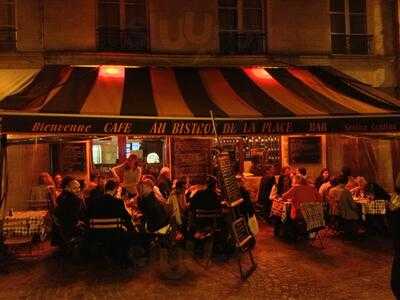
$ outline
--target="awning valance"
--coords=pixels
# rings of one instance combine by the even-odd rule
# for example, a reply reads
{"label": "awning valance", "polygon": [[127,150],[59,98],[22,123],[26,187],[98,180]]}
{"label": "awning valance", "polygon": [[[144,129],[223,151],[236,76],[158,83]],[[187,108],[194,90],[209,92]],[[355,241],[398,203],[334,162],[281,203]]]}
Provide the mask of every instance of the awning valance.
{"label": "awning valance", "polygon": [[344,75],[336,70],[322,67],[298,68],[135,68],[115,66],[89,67],[78,67],[49,65],[40,70],[0,70],[0,78],[4,78],[0,85],[0,110],[3,132],[127,134],[213,135],[210,111],[215,114],[219,134],[278,134],[331,132],[398,131],[400,124],[400,100]]}

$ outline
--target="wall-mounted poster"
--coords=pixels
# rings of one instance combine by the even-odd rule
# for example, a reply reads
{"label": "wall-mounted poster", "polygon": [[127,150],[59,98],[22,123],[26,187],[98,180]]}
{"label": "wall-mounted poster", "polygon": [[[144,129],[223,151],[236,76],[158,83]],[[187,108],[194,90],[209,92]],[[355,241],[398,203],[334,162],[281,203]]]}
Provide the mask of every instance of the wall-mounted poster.
{"label": "wall-mounted poster", "polygon": [[289,137],[289,160],[290,164],[316,164],[321,162],[321,137]]}

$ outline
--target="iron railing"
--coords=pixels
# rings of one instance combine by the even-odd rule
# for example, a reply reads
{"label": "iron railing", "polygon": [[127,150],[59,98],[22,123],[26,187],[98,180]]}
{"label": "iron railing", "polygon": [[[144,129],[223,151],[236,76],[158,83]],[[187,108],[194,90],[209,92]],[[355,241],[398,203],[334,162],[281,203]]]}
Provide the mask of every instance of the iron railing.
{"label": "iron railing", "polygon": [[266,36],[264,33],[254,32],[241,33],[233,32],[220,32],[219,36],[220,50],[220,54],[261,54],[265,53]]}
{"label": "iron railing", "polygon": [[0,51],[11,51],[16,49],[16,30],[13,28],[0,28]]}
{"label": "iron railing", "polygon": [[332,34],[331,37],[332,54],[347,54],[364,55],[368,55],[372,54],[373,50],[373,36],[365,34],[354,34],[350,35],[342,34]]}
{"label": "iron railing", "polygon": [[147,50],[148,43],[147,42],[147,30],[135,30],[133,29],[121,30],[117,28],[98,28],[97,31],[97,46],[98,50],[105,51],[124,51],[143,52]]}

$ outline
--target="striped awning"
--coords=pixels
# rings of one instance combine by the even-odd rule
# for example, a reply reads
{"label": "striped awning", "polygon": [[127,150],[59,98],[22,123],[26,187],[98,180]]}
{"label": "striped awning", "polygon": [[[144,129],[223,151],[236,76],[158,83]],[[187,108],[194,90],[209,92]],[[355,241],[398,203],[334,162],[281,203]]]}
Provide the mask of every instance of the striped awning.
{"label": "striped awning", "polygon": [[[280,124],[264,125],[268,121],[291,121],[291,126],[296,125],[292,132],[309,132],[306,122],[311,120],[323,132],[333,132],[338,130],[329,127],[329,122],[334,123],[347,121],[351,130],[361,131],[365,123],[371,124],[370,120],[381,120],[376,125],[382,130],[387,126],[392,131],[398,127],[397,122],[386,123],[390,120],[395,121],[400,110],[400,100],[347,76],[333,69],[320,67],[298,68],[178,68],[133,68],[116,66],[80,67],[49,65],[40,70],[0,70],[0,113],[2,117],[2,131],[7,132],[42,132],[47,124],[57,132],[70,132],[64,127],[55,128],[58,123],[68,125],[67,120],[74,122],[78,120],[86,124],[92,119],[91,129],[104,133],[98,129],[106,123],[116,121],[130,124],[130,133],[146,134],[145,127],[150,130],[154,121],[160,122],[157,126],[164,126],[160,121],[165,121],[166,130],[163,134],[174,134],[171,121],[190,122],[198,121],[209,122],[211,110],[216,118],[220,133],[235,134],[268,133],[253,128],[248,132],[246,122],[255,122],[257,128],[272,126],[283,128]],[[193,135],[194,130],[182,130],[182,134]],[[17,120],[24,120],[25,125],[18,124]],[[274,129],[273,133],[288,133]],[[44,126],[35,125],[38,121]],[[230,124],[233,120],[238,124]]]}

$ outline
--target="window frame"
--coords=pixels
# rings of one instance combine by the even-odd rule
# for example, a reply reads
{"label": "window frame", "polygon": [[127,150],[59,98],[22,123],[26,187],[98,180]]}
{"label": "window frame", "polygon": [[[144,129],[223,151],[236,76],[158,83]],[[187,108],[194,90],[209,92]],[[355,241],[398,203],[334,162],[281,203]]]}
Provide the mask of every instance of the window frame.
{"label": "window frame", "polygon": [[[259,0],[260,4],[260,7],[246,8],[245,5],[245,0],[236,0],[236,6],[226,6],[220,5],[219,0],[217,0],[217,15],[218,33],[219,37],[218,42],[218,46],[219,52],[223,52],[221,42],[221,35],[226,34],[235,34],[240,35],[259,34],[264,36],[263,41],[262,51],[257,52],[257,54],[265,54],[267,50],[266,25],[266,16],[265,12],[266,8],[266,0]],[[261,29],[246,29],[244,26],[244,22],[245,10],[261,10]],[[222,29],[220,20],[221,18],[221,10],[232,10],[236,11],[236,29]],[[244,53],[229,53],[232,54],[246,54]]]}
{"label": "window frame", "polygon": [[17,33],[16,6],[16,0],[0,0],[0,5],[5,5],[3,6],[10,5],[11,7],[11,16],[7,16],[12,20],[11,24],[0,25],[0,32],[3,31],[11,37],[12,38],[8,39],[0,40],[0,52],[15,51],[16,51],[17,47]]}
{"label": "window frame", "polygon": [[[329,6],[330,26],[331,48],[332,54],[361,55],[370,55],[372,51],[368,41],[367,44],[368,49],[366,49],[367,54],[352,53],[351,46],[351,42],[348,41],[351,40],[351,37],[363,37],[368,38],[373,36],[369,33],[368,18],[368,13],[367,0],[365,0],[364,11],[362,12],[350,12],[350,5],[349,0],[343,0],[344,4],[344,8],[343,12],[339,11],[332,11],[332,5]],[[365,18],[365,33],[353,33],[351,30],[351,16],[364,16]],[[345,32],[333,32],[332,15],[343,15],[345,24]],[[346,42],[345,47],[345,53],[334,52],[332,45],[334,36],[344,36]],[[330,4],[331,2],[334,0],[330,0]]]}
{"label": "window frame", "polygon": [[[96,11],[97,11],[96,20],[96,39],[97,49],[103,51],[133,52],[148,52],[150,48],[150,32],[149,9],[149,5],[148,0],[142,0],[144,6],[145,12],[145,21],[143,27],[130,28],[127,26],[126,11],[128,5],[136,5],[129,2],[138,2],[141,0],[97,0]],[[110,29],[111,30],[115,30],[120,32],[120,43],[122,44],[123,38],[123,34],[130,31],[139,33],[141,31],[144,35],[144,39],[145,47],[139,50],[135,49],[126,49],[122,46],[117,49],[100,49],[99,40],[100,35],[99,31],[103,29],[104,30]],[[100,23],[100,5],[103,3],[110,3],[119,4],[119,26],[110,26],[104,25]]]}

